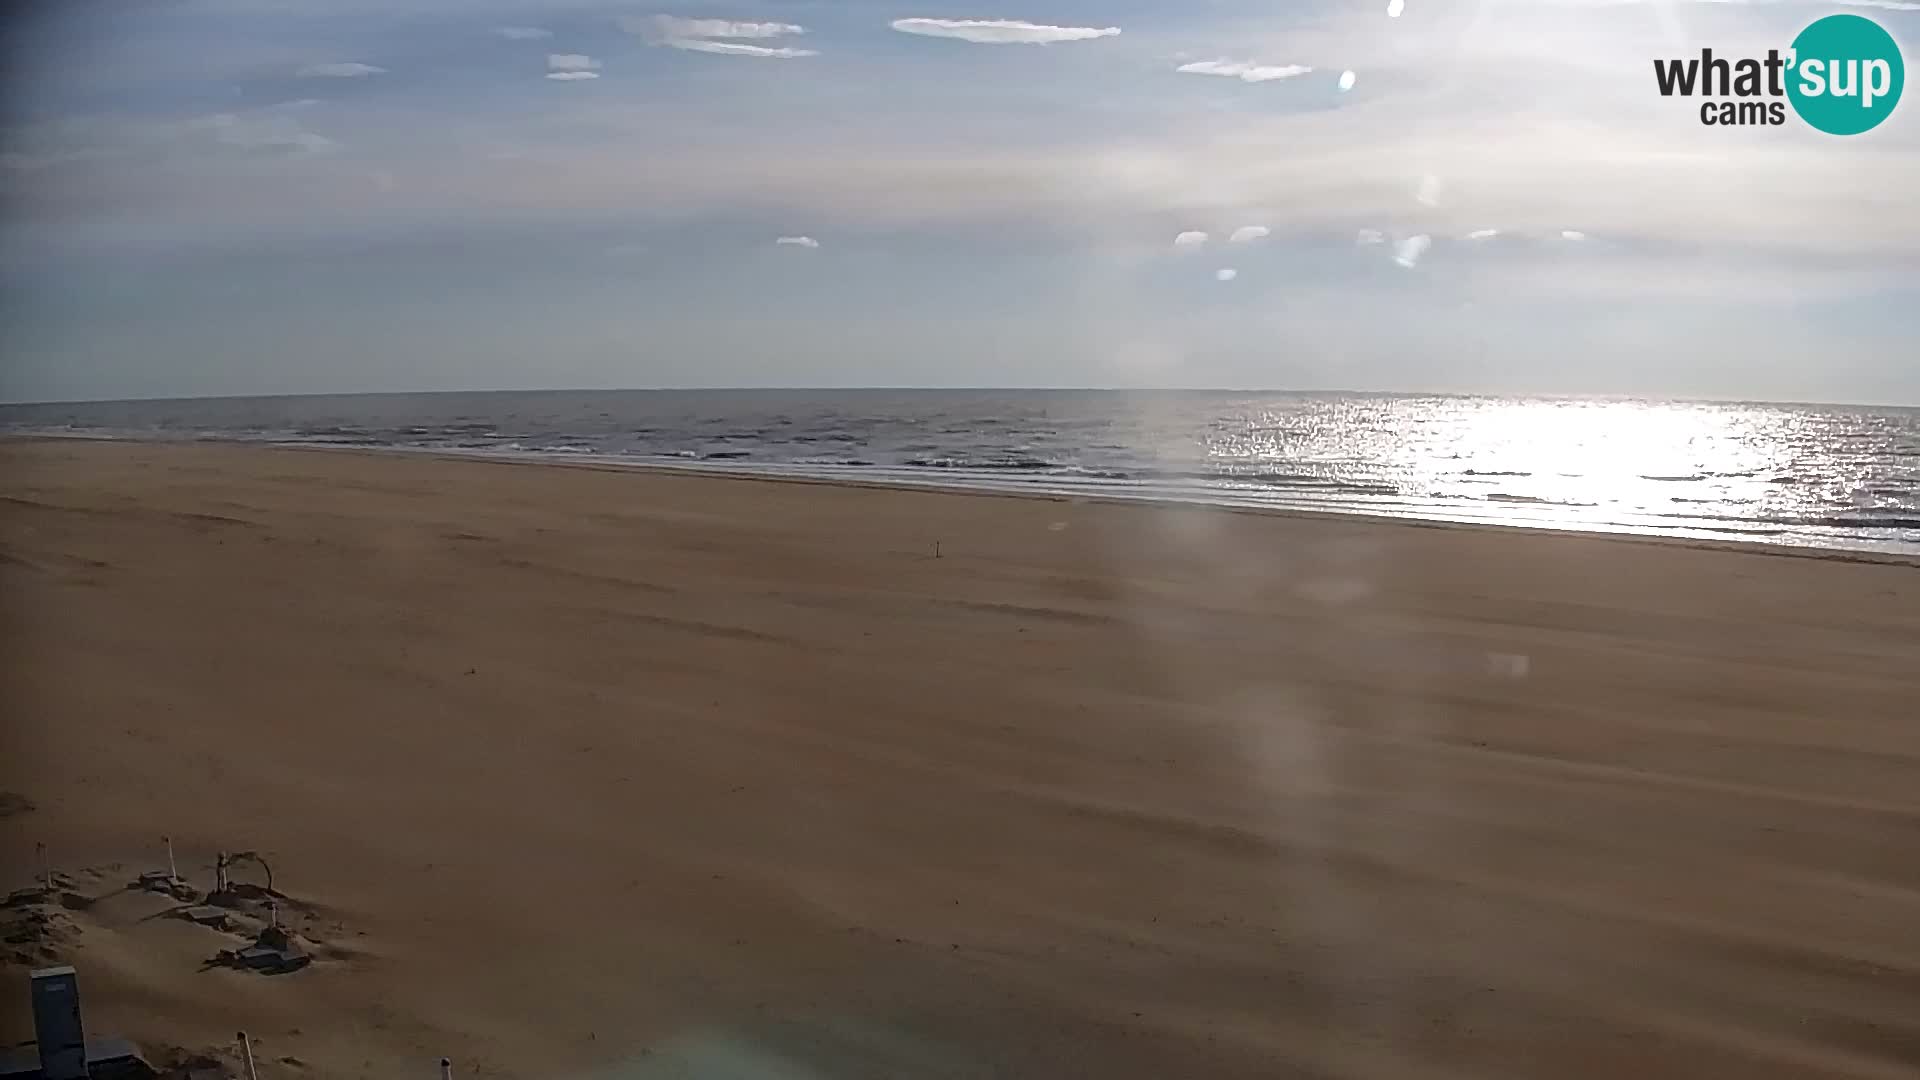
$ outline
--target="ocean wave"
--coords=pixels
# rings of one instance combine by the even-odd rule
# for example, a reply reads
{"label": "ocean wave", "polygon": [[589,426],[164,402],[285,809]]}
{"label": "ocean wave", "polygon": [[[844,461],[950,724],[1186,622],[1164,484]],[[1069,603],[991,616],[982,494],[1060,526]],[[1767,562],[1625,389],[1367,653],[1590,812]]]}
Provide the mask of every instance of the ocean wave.
{"label": "ocean wave", "polygon": [[1482,497],[1486,501],[1506,503],[1580,508],[1597,506],[1597,503],[1575,501],[1557,500],[1533,496],[1499,492],[1495,492]]}
{"label": "ocean wave", "polygon": [[1771,515],[1673,514],[1665,516],[1676,522],[1706,521],[1711,522],[1726,522],[1745,527],[1758,525],[1797,528],[1840,529],[1875,529],[1920,530],[1920,518],[1902,513],[1890,514],[1879,514],[1866,512],[1817,515]]}
{"label": "ocean wave", "polygon": [[1669,475],[1647,475],[1643,474],[1640,478],[1644,480],[1659,482],[1694,482],[1703,481],[1709,477],[1705,474]]}
{"label": "ocean wave", "polygon": [[902,463],[905,467],[933,469],[989,472],[1044,473],[1050,476],[1170,483],[1209,484],[1245,484],[1286,489],[1335,491],[1359,494],[1393,495],[1399,493],[1398,487],[1388,484],[1342,480],[1307,474],[1279,471],[1240,471],[1100,467],[1026,457],[981,458],[957,457],[916,457]]}
{"label": "ocean wave", "polygon": [[1467,469],[1463,471],[1461,475],[1484,477],[1532,477],[1532,473],[1528,471],[1488,470]]}
{"label": "ocean wave", "polygon": [[1057,463],[1031,458],[1003,458],[975,459],[963,457],[928,457],[910,459],[903,463],[907,467],[919,468],[958,469],[990,471],[1030,471],[1057,468]]}
{"label": "ocean wave", "polygon": [[1851,515],[1836,515],[1812,520],[1808,523],[1837,528],[1861,528],[1915,530],[1920,530],[1920,517],[1902,516],[1883,516],[1868,514],[1855,514]]}

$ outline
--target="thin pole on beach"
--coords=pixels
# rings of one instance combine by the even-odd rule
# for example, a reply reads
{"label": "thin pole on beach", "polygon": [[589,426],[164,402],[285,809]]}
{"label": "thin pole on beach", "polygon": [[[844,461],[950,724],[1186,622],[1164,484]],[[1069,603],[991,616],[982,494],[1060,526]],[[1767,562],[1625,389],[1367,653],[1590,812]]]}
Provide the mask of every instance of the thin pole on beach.
{"label": "thin pole on beach", "polygon": [[259,1080],[249,1038],[246,1032],[243,1030],[238,1032],[236,1036],[241,1048],[247,1080]]}
{"label": "thin pole on beach", "polygon": [[449,1058],[443,1057],[439,1060],[440,1076],[441,1080],[452,1080],[452,1064]]}
{"label": "thin pole on beach", "polygon": [[166,845],[170,882],[178,883],[179,879],[172,840],[170,836],[164,836],[163,841]]}

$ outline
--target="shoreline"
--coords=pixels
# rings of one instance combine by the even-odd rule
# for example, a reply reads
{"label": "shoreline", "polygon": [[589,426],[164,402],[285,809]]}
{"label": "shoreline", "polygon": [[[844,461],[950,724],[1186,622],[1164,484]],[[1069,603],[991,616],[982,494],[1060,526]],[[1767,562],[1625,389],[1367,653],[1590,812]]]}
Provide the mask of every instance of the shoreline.
{"label": "shoreline", "polygon": [[510,451],[473,451],[357,446],[222,439],[143,439],[93,435],[0,435],[0,444],[73,441],[115,444],[220,446],[304,452],[476,462],[512,466],[569,468],[611,473],[635,472],[709,477],[783,484],[803,484],[891,491],[929,491],[943,494],[1030,499],[1055,502],[1202,510],[1304,521],[1326,520],[1432,529],[1481,531],[1567,538],[1608,539],[1635,543],[1844,562],[1920,567],[1920,549],[1912,553],[1865,548],[1826,547],[1762,539],[1744,540],[1559,525],[1456,520],[1438,517],[1228,502],[1205,498],[1181,499],[1149,494],[1023,490],[1010,481],[1004,486],[973,485],[931,477],[926,480],[891,480],[758,470],[735,463],[682,463],[666,460],[608,461],[605,456],[550,454],[539,455]]}

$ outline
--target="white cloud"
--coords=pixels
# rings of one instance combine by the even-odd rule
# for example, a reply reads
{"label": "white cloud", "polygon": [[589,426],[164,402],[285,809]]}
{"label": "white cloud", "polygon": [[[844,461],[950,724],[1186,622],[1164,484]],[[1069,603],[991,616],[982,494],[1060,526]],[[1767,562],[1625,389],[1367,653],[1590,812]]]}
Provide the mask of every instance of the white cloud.
{"label": "white cloud", "polygon": [[1394,257],[1395,263],[1407,269],[1414,268],[1431,243],[1429,236],[1422,234],[1409,237],[1401,242]]}
{"label": "white cloud", "polygon": [[278,106],[237,113],[221,113],[199,117],[186,122],[184,129],[187,133],[209,137],[219,145],[254,154],[308,155],[329,152],[338,145],[332,140],[304,128],[297,119],[287,114]]}
{"label": "white cloud", "polygon": [[329,78],[355,78],[384,73],[386,69],[372,65],[356,62],[334,62],[308,65],[298,70],[295,75],[302,78],[324,77]]}
{"label": "white cloud", "polygon": [[673,38],[714,39],[762,39],[806,33],[805,28],[795,24],[687,18],[663,15],[649,17],[623,16],[617,22],[628,32],[663,40]]}
{"label": "white cloud", "polygon": [[1499,234],[1499,230],[1492,228],[1483,228],[1470,231],[1466,235],[1467,239],[1476,241],[1489,239]]}
{"label": "white cloud", "polygon": [[551,31],[535,27],[505,26],[496,28],[493,33],[505,39],[518,41],[547,39],[552,37]]}
{"label": "white cloud", "polygon": [[810,236],[799,235],[801,236],[783,236],[776,239],[775,243],[779,246],[794,246],[811,249],[816,249],[820,247],[819,242]]}
{"label": "white cloud", "polygon": [[1173,243],[1175,247],[1198,247],[1204,245],[1209,240],[1209,234],[1203,231],[1191,230],[1181,232],[1175,236]]}
{"label": "white cloud", "polygon": [[701,39],[679,38],[656,43],[683,50],[715,54],[767,58],[788,59],[818,56],[818,51],[785,47],[776,48]]}
{"label": "white cloud", "polygon": [[616,21],[628,32],[642,36],[652,45],[719,55],[788,59],[817,56],[817,50],[755,45],[717,39],[763,40],[806,33],[805,28],[795,24],[768,22],[748,22],[717,19],[698,19],[660,15],[649,17],[624,16]]}
{"label": "white cloud", "polygon": [[988,20],[925,18],[902,18],[890,23],[894,30],[908,34],[955,39],[980,44],[1045,44],[1094,39],[1119,35],[1122,31],[1117,27],[1094,28],[1043,25],[1017,20]]}
{"label": "white cloud", "polygon": [[1188,63],[1174,69],[1180,73],[1208,75],[1238,78],[1246,82],[1255,83],[1290,78],[1311,72],[1313,68],[1302,65],[1263,65],[1247,62],[1214,60]]}
{"label": "white cloud", "polygon": [[1242,244],[1265,238],[1270,235],[1270,229],[1262,225],[1247,225],[1235,229],[1228,239],[1229,243]]}
{"label": "white cloud", "polygon": [[1403,13],[1405,5],[1405,0],[1389,0],[1386,10],[1387,15],[1391,18],[1397,18]]}
{"label": "white cloud", "polygon": [[548,54],[547,61],[549,70],[557,72],[588,71],[597,69],[602,65],[587,55],[579,54]]}
{"label": "white cloud", "polygon": [[1355,72],[1349,69],[1342,72],[1338,80],[1338,88],[1343,92],[1350,91],[1356,83],[1357,76]]}
{"label": "white cloud", "polygon": [[1562,239],[1575,242],[1586,240],[1588,238],[1586,233],[1578,230],[1561,230],[1560,235]]}
{"label": "white cloud", "polygon": [[1233,268],[1222,268],[1217,270],[1215,276],[1217,281],[1224,282],[1229,282],[1235,280],[1238,275],[1238,271]]}
{"label": "white cloud", "polygon": [[570,70],[568,71],[553,71],[546,74],[547,79],[557,81],[583,81],[597,79],[601,76],[595,71]]}
{"label": "white cloud", "polygon": [[1356,243],[1360,245],[1376,245],[1385,242],[1385,235],[1380,230],[1369,228],[1361,228],[1356,235]]}

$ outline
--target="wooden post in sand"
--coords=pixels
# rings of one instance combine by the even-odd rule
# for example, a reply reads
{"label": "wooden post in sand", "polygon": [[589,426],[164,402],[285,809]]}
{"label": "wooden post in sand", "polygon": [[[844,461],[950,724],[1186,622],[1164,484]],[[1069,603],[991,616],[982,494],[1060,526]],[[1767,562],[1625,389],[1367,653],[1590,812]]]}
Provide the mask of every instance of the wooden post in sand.
{"label": "wooden post in sand", "polygon": [[169,878],[170,883],[178,883],[180,879],[177,870],[173,845],[170,836],[164,836],[163,841],[166,847],[168,860]]}
{"label": "wooden post in sand", "polygon": [[258,1075],[256,1069],[249,1038],[246,1032],[242,1030],[237,1033],[236,1037],[240,1045],[247,1080],[258,1080]]}

